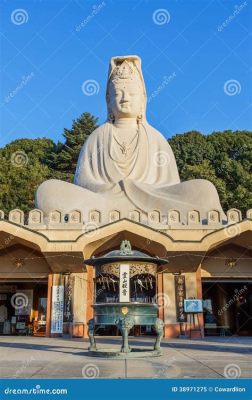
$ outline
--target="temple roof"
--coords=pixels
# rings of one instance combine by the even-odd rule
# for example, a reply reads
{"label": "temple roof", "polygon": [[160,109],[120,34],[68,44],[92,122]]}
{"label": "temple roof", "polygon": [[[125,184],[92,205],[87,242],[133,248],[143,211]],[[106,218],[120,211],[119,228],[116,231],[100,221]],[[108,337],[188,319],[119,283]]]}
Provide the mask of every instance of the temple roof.
{"label": "temple roof", "polygon": [[94,256],[90,259],[84,260],[84,263],[90,265],[97,266],[113,262],[120,261],[136,261],[149,262],[154,263],[158,265],[167,264],[168,260],[157,257],[151,256],[143,252],[136,250],[132,250],[130,242],[126,240],[121,242],[120,250],[113,250],[100,257],[96,257]]}

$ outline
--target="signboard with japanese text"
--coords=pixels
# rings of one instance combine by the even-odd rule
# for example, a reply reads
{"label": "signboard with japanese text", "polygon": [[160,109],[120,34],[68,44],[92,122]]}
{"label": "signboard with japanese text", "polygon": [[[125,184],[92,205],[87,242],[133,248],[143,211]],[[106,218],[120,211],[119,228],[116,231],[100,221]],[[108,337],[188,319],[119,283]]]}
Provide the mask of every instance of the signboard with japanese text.
{"label": "signboard with japanese text", "polygon": [[66,275],[64,281],[65,290],[64,301],[64,319],[63,317],[64,322],[73,322],[73,306],[72,302],[73,294],[73,280],[72,276]]}
{"label": "signboard with japanese text", "polygon": [[56,285],[52,286],[52,306],[51,327],[51,333],[63,333],[63,321],[64,301],[64,286],[54,286]]}
{"label": "signboard with japanese text", "polygon": [[130,300],[130,280],[129,265],[127,264],[124,264],[120,265],[120,284],[119,301],[122,302],[129,302]]}
{"label": "signboard with japanese text", "polygon": [[175,286],[176,309],[177,321],[181,323],[181,322],[185,322],[187,321],[187,317],[185,313],[184,312],[184,300],[186,297],[185,277],[184,275],[176,275],[178,276],[174,276]]}

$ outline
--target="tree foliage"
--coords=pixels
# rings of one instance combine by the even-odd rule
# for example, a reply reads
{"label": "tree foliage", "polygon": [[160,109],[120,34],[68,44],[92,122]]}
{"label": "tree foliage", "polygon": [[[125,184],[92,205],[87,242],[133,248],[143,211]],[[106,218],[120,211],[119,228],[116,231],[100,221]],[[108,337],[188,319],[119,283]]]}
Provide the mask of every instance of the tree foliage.
{"label": "tree foliage", "polygon": [[204,135],[196,131],[192,131],[180,135],[176,135],[168,140],[174,152],[182,181],[187,180],[200,178],[210,180],[217,188],[223,208],[226,210],[230,208],[238,208],[243,211],[252,207],[252,132],[246,131],[234,131],[214,132],[209,135]]}
{"label": "tree foliage", "polygon": [[45,180],[53,176],[52,172],[46,162],[46,156],[55,151],[55,144],[49,139],[17,139],[0,150],[0,209],[6,212],[15,208],[21,208],[24,212],[34,208],[34,198],[36,190],[39,184]]}
{"label": "tree foliage", "polygon": [[63,136],[65,140],[64,143],[59,142],[56,146],[55,152],[51,154],[47,159],[47,161],[51,168],[56,172],[58,177],[67,181],[72,182],[74,174],[77,164],[79,154],[82,146],[85,141],[92,132],[98,127],[97,123],[98,119],[89,113],[85,112],[79,118],[73,121],[71,129],[64,129]]}

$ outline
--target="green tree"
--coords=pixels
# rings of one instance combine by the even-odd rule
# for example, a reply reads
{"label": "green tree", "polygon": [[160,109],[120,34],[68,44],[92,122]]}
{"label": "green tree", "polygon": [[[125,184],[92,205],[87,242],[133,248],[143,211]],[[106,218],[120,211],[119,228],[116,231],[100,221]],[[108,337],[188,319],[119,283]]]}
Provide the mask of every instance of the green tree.
{"label": "green tree", "polygon": [[18,139],[0,149],[0,207],[5,213],[15,208],[21,208],[24,212],[34,208],[34,201],[35,193],[39,184],[54,175],[46,163],[46,157],[55,150],[55,144],[50,139]]}
{"label": "green tree", "polygon": [[50,156],[47,160],[48,164],[56,173],[58,177],[67,181],[72,181],[76,167],[80,151],[85,141],[92,132],[98,127],[97,123],[98,119],[89,113],[85,112],[80,117],[73,121],[71,129],[64,129],[63,137],[66,139],[64,143],[59,142],[56,147],[55,153]]}
{"label": "green tree", "polygon": [[174,152],[176,158],[181,180],[197,179],[198,178],[210,180],[217,188],[220,198],[224,210],[235,207],[240,209],[245,213],[246,210],[252,207],[252,132],[246,131],[229,131],[215,132],[209,135],[204,135],[199,132],[193,131],[172,137],[169,142]]}

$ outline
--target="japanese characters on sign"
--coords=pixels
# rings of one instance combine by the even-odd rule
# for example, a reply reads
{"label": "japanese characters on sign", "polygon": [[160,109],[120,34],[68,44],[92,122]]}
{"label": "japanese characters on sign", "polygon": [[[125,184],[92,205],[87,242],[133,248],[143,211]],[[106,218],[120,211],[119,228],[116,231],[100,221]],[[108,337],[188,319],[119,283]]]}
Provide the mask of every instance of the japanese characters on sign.
{"label": "japanese characters on sign", "polygon": [[129,265],[127,264],[124,264],[120,265],[120,284],[119,301],[122,302],[129,302],[130,300],[130,280]]}
{"label": "japanese characters on sign", "polygon": [[72,304],[73,288],[73,278],[70,276],[65,276],[65,281],[64,283],[65,287],[64,306],[64,322],[73,322],[73,308]]}
{"label": "japanese characters on sign", "polygon": [[64,301],[64,287],[63,285],[61,286],[53,286],[52,289],[52,307],[51,326],[51,333],[63,333],[63,321]]}
{"label": "japanese characters on sign", "polygon": [[186,297],[185,278],[185,276],[181,275],[177,275],[179,276],[174,276],[175,286],[176,311],[177,319],[178,322],[186,322],[187,320],[187,316],[184,311],[184,300]]}

